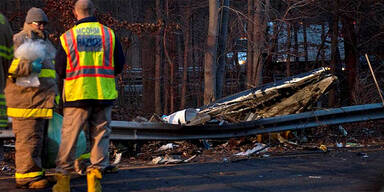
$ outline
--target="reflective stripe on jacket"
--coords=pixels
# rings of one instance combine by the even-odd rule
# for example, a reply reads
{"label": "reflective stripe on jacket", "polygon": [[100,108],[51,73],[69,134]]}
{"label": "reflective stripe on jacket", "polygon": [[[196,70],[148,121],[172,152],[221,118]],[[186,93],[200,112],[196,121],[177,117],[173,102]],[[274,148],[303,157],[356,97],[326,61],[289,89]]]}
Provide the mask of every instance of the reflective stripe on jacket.
{"label": "reflective stripe on jacket", "polygon": [[44,171],[39,171],[35,172],[21,173],[15,173],[15,179],[19,179],[34,178],[39,176],[43,176],[44,175]]}
{"label": "reflective stripe on jacket", "polygon": [[0,128],[2,128],[7,127],[8,121],[7,115],[6,113],[6,109],[5,98],[4,94],[0,94]]}
{"label": "reflective stripe on jacket", "polygon": [[118,97],[115,83],[114,66],[115,33],[111,29],[97,22],[88,22],[77,25],[62,35],[60,38],[63,48],[67,55],[66,77],[64,81],[64,102],[93,99],[94,100],[112,100]]}
{"label": "reflective stripe on jacket", "polygon": [[[55,79],[56,77],[56,71],[52,68],[47,68],[46,64],[45,66],[44,64],[39,74],[39,78],[51,78]],[[10,75],[14,75],[15,74],[17,69],[18,69],[20,62],[21,64],[21,59],[17,58],[14,58],[12,62],[10,67],[9,68],[8,72]],[[54,62],[54,60],[51,61]]]}
{"label": "reflective stripe on jacket", "polygon": [[8,47],[0,44],[0,57],[2,57],[7,60],[11,60],[13,57],[13,47]]}

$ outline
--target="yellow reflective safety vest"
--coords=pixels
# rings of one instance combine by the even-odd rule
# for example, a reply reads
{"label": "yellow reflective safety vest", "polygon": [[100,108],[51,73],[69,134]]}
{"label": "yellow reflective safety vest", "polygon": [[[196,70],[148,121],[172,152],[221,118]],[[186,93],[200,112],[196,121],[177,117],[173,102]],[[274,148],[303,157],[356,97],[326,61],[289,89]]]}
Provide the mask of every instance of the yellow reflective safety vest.
{"label": "yellow reflective safety vest", "polygon": [[60,38],[61,44],[67,56],[66,75],[64,82],[64,92],[63,101],[66,102],[84,100],[112,100],[118,97],[115,83],[114,66],[115,33],[111,29],[97,22],[85,22],[77,25],[65,33]]}

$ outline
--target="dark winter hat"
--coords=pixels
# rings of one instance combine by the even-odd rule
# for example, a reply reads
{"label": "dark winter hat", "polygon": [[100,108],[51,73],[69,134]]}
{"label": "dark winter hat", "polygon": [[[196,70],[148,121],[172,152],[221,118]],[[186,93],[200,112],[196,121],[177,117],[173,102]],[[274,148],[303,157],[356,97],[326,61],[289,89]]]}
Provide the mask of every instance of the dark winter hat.
{"label": "dark winter hat", "polygon": [[47,16],[42,9],[34,7],[32,7],[32,8],[28,10],[25,22],[31,24],[29,23],[36,22],[48,22],[48,18]]}

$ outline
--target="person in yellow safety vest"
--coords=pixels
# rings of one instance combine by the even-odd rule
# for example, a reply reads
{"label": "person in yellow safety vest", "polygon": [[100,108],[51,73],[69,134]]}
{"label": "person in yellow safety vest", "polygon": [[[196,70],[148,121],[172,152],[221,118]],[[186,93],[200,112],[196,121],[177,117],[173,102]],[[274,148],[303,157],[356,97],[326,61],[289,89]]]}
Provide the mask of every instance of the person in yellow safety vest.
{"label": "person in yellow safety vest", "polygon": [[[56,50],[49,40],[47,31],[44,29],[48,21],[47,16],[42,9],[34,7],[28,10],[23,29],[13,37],[15,52],[15,56],[8,70],[9,75],[7,79],[5,91],[7,110],[7,115],[12,118],[12,128],[15,135],[15,156],[16,174],[15,172],[16,187],[21,188],[25,188],[36,189],[48,187],[48,181],[45,177],[41,159],[44,137],[44,130],[48,123],[48,119],[52,118],[55,97],[57,93],[56,76],[54,68],[54,60]],[[39,85],[32,87],[26,85],[24,86],[18,84],[18,80],[30,76],[32,73],[37,74]],[[40,48],[35,51],[28,51],[27,43],[32,43],[28,45],[30,47],[38,43]],[[40,57],[34,60],[27,59],[37,54]],[[19,50],[20,55],[16,56]]]}
{"label": "person in yellow safety vest", "polygon": [[116,89],[115,76],[122,71],[125,60],[121,45],[113,30],[99,23],[93,15],[95,8],[91,0],[78,0],[74,6],[74,13],[77,20],[74,27],[60,36],[60,44],[55,61],[55,66],[59,79],[63,79],[63,124],[62,129],[61,142],[56,162],[56,175],[57,183],[52,187],[54,192],[70,192],[70,179],[69,172],[73,169],[76,139],[84,125],[87,124],[89,129],[91,142],[90,161],[91,165],[87,167],[87,177],[88,191],[102,191],[100,182],[102,174],[109,165],[109,157],[108,150],[111,130],[110,126],[113,101],[117,98],[118,94]]}
{"label": "person in yellow safety vest", "polygon": [[0,76],[0,129],[5,128],[7,127],[8,123],[8,119],[6,113],[6,105],[5,101],[4,90],[6,83],[6,79],[8,75],[8,69],[12,60],[13,56],[13,46],[12,37],[13,33],[9,24],[8,21],[4,15],[0,13]]}

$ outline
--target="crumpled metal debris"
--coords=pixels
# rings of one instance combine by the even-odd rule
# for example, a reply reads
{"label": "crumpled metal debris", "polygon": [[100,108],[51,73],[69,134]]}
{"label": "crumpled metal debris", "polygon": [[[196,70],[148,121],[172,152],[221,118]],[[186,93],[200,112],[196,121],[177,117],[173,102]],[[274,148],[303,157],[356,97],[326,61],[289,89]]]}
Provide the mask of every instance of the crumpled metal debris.
{"label": "crumpled metal debris", "polygon": [[339,125],[338,128],[339,132],[343,135],[341,136],[347,136],[348,134],[348,133],[345,128],[341,125]]}
{"label": "crumpled metal debris", "polygon": [[7,171],[11,169],[6,165],[3,165],[5,166],[1,167],[1,171]]}
{"label": "crumpled metal debris", "polygon": [[112,164],[112,165],[116,165],[120,163],[122,155],[122,152],[118,153],[116,153],[115,158]]}
{"label": "crumpled metal debris", "polygon": [[309,179],[321,179],[323,177],[321,176],[308,176]]}
{"label": "crumpled metal debris", "polygon": [[164,151],[169,149],[173,149],[174,147],[178,147],[180,146],[172,143],[168,143],[168,144],[163,145],[156,151]]}
{"label": "crumpled metal debris", "polygon": [[187,159],[183,160],[181,158],[179,155],[166,155],[163,157],[159,156],[153,159],[152,159],[151,163],[155,165],[158,164],[170,164],[185,163],[189,162],[197,156],[198,155],[194,155]]}
{"label": "crumpled metal debris", "polygon": [[244,152],[236,153],[235,156],[248,156],[255,153],[257,154],[267,152],[268,150],[268,148],[266,144],[260,143],[256,143],[254,148],[250,149],[248,149],[248,150]]}

